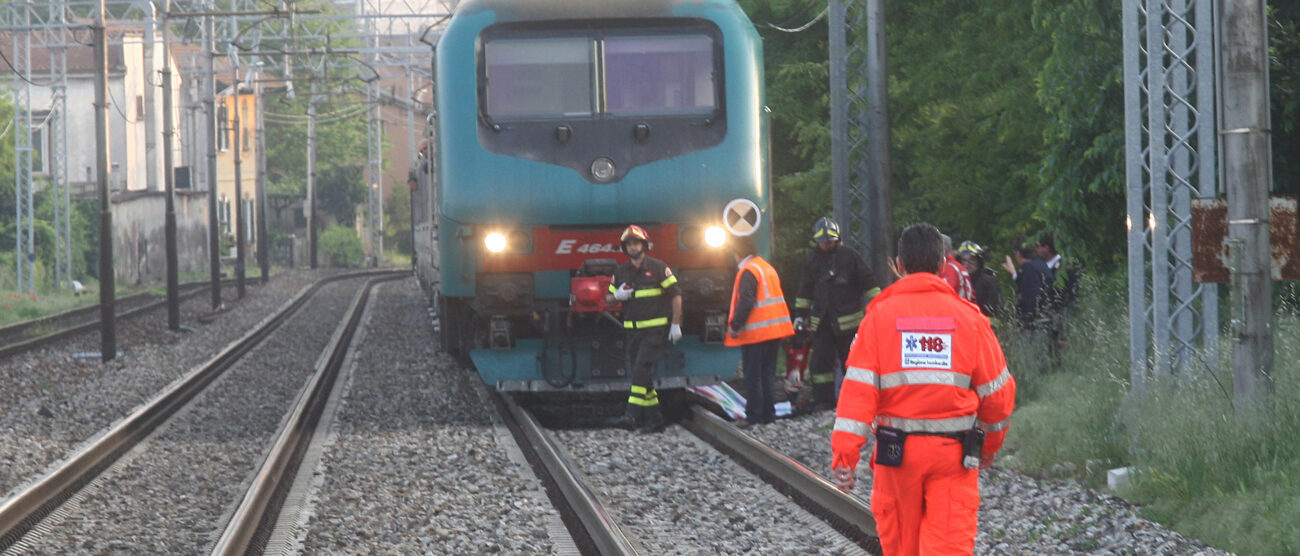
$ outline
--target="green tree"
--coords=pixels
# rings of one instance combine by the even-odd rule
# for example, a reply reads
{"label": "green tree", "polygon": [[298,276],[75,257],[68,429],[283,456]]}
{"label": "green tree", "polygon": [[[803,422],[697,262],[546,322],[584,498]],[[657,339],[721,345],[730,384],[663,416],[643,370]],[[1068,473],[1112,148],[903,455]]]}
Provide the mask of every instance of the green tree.
{"label": "green tree", "polygon": [[808,231],[816,219],[831,212],[830,160],[828,28],[824,18],[800,33],[776,30],[773,26],[788,29],[800,27],[816,17],[822,6],[801,0],[742,0],[741,4],[763,38],[766,81],[766,102],[772,113],[769,132],[771,139],[770,159],[773,183],[773,205],[776,240],[773,260],[788,288],[797,287],[797,269],[807,255],[810,242]]}
{"label": "green tree", "polygon": [[1038,173],[1042,152],[1044,115],[1036,100],[1036,78],[1048,51],[1046,38],[1033,31],[1031,6],[1028,1],[997,3],[945,0],[919,3],[890,2],[888,17],[890,90],[889,95],[893,134],[893,194],[895,220],[900,227],[915,221],[930,221],[958,241],[971,238],[981,244],[1008,245],[1015,236],[1031,232],[1040,225],[1032,219],[1041,189]]}
{"label": "green tree", "polygon": [[384,202],[384,228],[385,244],[398,252],[408,254],[412,252],[410,189],[403,184],[393,186],[390,195]]}
{"label": "green tree", "polygon": [[[272,195],[305,198],[307,175],[307,105],[311,97],[311,82],[316,81],[316,111],[318,115],[316,130],[316,182],[318,189],[318,208],[345,225],[354,221],[355,204],[365,201],[364,164],[368,154],[368,142],[364,85],[356,78],[352,63],[331,62],[333,66],[326,64],[320,72],[294,75],[295,93],[291,99],[286,90],[267,91],[264,106],[269,121],[266,132],[268,193]],[[316,11],[325,14],[339,14],[337,7],[327,0],[299,0],[295,5],[296,9]],[[263,40],[263,48],[283,47],[287,50],[323,49],[325,44],[312,44],[299,36],[292,44]],[[358,45],[354,39],[335,39],[328,45],[336,50]],[[270,36],[279,36],[279,22],[269,20],[263,23]]]}
{"label": "green tree", "polygon": [[354,164],[332,166],[317,172],[318,208],[333,218],[339,225],[350,226],[355,222],[357,206],[367,200],[367,188],[364,182],[363,167]]}
{"label": "green tree", "polygon": [[1293,2],[1270,2],[1269,9],[1271,128],[1274,186],[1276,194],[1300,195],[1300,135],[1300,4]]}
{"label": "green tree", "polygon": [[1126,260],[1124,127],[1121,22],[1120,0],[1035,0],[1035,33],[1051,39],[1051,50],[1039,73],[1038,99],[1047,116],[1043,140],[1046,149],[1040,167],[1043,191],[1035,218],[1058,235],[1058,244],[1068,255],[1097,267],[1114,268]]}

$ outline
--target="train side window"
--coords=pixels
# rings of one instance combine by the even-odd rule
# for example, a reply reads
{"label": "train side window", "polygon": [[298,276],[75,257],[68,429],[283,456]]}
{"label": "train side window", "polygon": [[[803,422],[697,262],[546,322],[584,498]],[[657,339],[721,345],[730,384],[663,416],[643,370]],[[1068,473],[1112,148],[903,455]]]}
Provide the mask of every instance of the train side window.
{"label": "train side window", "polygon": [[490,119],[566,116],[579,117],[591,116],[595,112],[593,66],[594,42],[589,38],[503,38],[486,42],[484,54],[486,87],[486,113]]}

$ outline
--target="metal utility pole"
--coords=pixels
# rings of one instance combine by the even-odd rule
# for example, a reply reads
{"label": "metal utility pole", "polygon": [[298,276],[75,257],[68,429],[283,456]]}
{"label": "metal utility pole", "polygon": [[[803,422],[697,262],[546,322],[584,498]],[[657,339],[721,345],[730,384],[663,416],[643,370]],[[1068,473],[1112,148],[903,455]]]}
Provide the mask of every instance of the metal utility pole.
{"label": "metal utility pole", "polygon": [[58,28],[47,35],[61,46],[54,47],[50,53],[51,102],[50,107],[50,150],[53,155],[50,160],[51,180],[54,210],[55,248],[55,283],[57,288],[72,288],[72,238],[70,224],[71,209],[68,172],[67,125],[68,121],[67,98],[67,47],[69,32],[66,27],[67,22],[66,1],[60,0],[51,3],[53,25]]}
{"label": "metal utility pole", "polygon": [[23,7],[20,22],[25,30],[13,33],[13,59],[9,61],[13,66],[14,106],[13,124],[15,163],[15,231],[16,289],[20,292],[35,292],[35,287],[34,206],[33,162],[32,151],[31,74],[31,11]]}
{"label": "metal utility pole", "polygon": [[231,97],[234,114],[233,132],[234,180],[235,191],[234,196],[235,211],[233,228],[235,233],[236,249],[236,257],[235,270],[237,285],[237,294],[239,299],[243,299],[246,293],[245,286],[245,226],[242,191],[242,126],[240,88],[237,69],[232,69],[233,92]]}
{"label": "metal utility pole", "polygon": [[1270,269],[1269,196],[1271,184],[1267,39],[1265,4],[1264,0],[1225,0],[1222,5],[1220,38],[1222,126],[1219,132],[1222,144],[1225,185],[1227,190],[1232,319],[1235,412],[1239,416],[1255,421],[1270,413],[1274,407],[1272,286]]}
{"label": "metal utility pole", "polygon": [[[368,169],[369,185],[368,207],[370,235],[371,265],[380,266],[383,258],[382,213],[382,182],[383,134],[381,96],[378,78],[370,80],[367,86],[367,100],[370,104],[370,117],[368,129],[369,159]],[[367,45],[377,49],[379,42],[378,31],[375,18],[367,18],[366,28],[368,36]],[[366,0],[358,0],[358,14],[366,15]],[[370,54],[368,62],[373,66],[378,66],[378,54]]]}
{"label": "metal utility pole", "polygon": [[212,15],[204,15],[203,47],[206,58],[206,70],[203,90],[204,102],[207,112],[208,162],[208,214],[209,258],[211,285],[211,303],[214,311],[222,306],[222,296],[220,278],[220,230],[217,215],[217,133],[214,58],[214,39],[215,29]]}
{"label": "metal utility pole", "polygon": [[1219,196],[1217,159],[1213,0],[1123,0],[1122,7],[1125,129],[1128,296],[1131,392],[1141,400],[1151,379],[1164,380],[1218,364],[1218,288],[1213,282],[1196,283],[1193,262],[1193,202]]}
{"label": "metal utility pole", "polygon": [[174,331],[180,330],[178,279],[178,257],[177,228],[174,199],[175,192],[174,175],[174,155],[173,150],[175,129],[173,118],[173,92],[170,49],[169,20],[165,15],[170,12],[170,0],[165,0],[164,7],[162,55],[163,53],[162,82],[164,142],[163,150],[165,195],[165,236],[168,328]]}
{"label": "metal utility pole", "polygon": [[845,242],[861,251],[876,273],[887,284],[893,280],[886,271],[894,246],[890,173],[890,130],[887,103],[887,76],[885,38],[885,18],[883,0],[832,0],[829,7],[831,76],[832,180],[835,216],[840,225]]}
{"label": "metal utility pole", "polygon": [[308,246],[310,265],[310,269],[316,269],[318,264],[317,251],[317,234],[315,186],[316,176],[315,172],[316,152],[316,114],[315,107],[317,92],[316,81],[314,78],[311,83],[311,94],[308,101],[307,112],[307,205],[305,209],[307,214]]}
{"label": "metal utility pole", "polygon": [[108,122],[107,45],[105,23],[105,0],[98,0],[98,4],[94,29],[95,81],[95,115],[97,144],[97,180],[100,210],[100,250],[99,254],[101,357],[104,362],[114,360],[117,351],[115,333],[115,288],[112,237],[112,216],[108,186],[109,147]]}

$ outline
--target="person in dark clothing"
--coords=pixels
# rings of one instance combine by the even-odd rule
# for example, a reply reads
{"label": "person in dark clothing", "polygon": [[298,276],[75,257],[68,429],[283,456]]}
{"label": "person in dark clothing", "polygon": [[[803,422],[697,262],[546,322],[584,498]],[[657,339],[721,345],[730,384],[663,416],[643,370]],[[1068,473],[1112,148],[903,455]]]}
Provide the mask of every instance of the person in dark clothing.
{"label": "person in dark clothing", "polygon": [[957,250],[956,255],[957,260],[963,264],[969,273],[973,285],[975,302],[979,306],[982,313],[991,319],[999,319],[1003,317],[1001,288],[996,280],[994,271],[986,267],[984,261],[984,248],[971,241],[964,241]]}
{"label": "person in dark clothing", "polygon": [[681,290],[676,277],[666,263],[645,254],[650,249],[648,232],[634,224],[625,230],[620,239],[622,249],[630,259],[616,268],[607,298],[608,303],[622,302],[623,325],[627,332],[627,347],[632,376],[632,382],[625,414],[609,423],[614,426],[631,430],[638,427],[643,432],[660,432],[666,427],[653,381],[654,368],[666,340],[676,343],[682,336],[680,325],[682,312]]}
{"label": "person in dark clothing", "polygon": [[1044,262],[1050,273],[1044,288],[1042,311],[1049,336],[1049,346],[1055,356],[1065,346],[1064,333],[1066,314],[1076,299],[1078,286],[1078,272],[1057,252],[1053,234],[1045,233],[1040,236],[1035,245],[1036,254]]}
{"label": "person in dark clothing", "polygon": [[824,216],[814,224],[811,234],[816,247],[807,259],[802,269],[799,289],[795,301],[795,318],[796,342],[805,341],[804,336],[811,335],[812,349],[809,368],[813,394],[812,409],[833,409],[836,398],[836,385],[843,377],[845,360],[868,301],[880,292],[876,277],[863,257],[856,250],[842,244],[838,223]]}
{"label": "person in dark clothing", "polygon": [[769,263],[757,255],[753,240],[749,237],[733,237],[729,242],[738,267],[729,313],[727,336],[723,339],[726,346],[740,346],[742,350],[742,368],[745,384],[747,424],[767,424],[775,421],[775,395],[776,363],[779,345],[783,338],[791,336],[794,332],[777,273]]}
{"label": "person in dark clothing", "polygon": [[1043,261],[1037,258],[1034,246],[1026,246],[1018,249],[1015,253],[1019,269],[1008,256],[1002,267],[1008,271],[1016,285],[1017,297],[1017,311],[1022,329],[1033,329],[1038,327],[1043,303],[1042,299],[1044,287],[1051,278],[1051,273]]}

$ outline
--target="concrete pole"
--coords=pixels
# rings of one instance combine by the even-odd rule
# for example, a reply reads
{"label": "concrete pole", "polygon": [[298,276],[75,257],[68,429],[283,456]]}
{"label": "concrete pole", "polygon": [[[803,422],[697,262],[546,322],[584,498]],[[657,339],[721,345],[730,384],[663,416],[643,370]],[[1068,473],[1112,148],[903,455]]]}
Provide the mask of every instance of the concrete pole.
{"label": "concrete pole", "polygon": [[164,138],[163,163],[165,191],[165,236],[168,324],[170,330],[176,331],[180,329],[179,314],[177,227],[174,200],[174,165],[173,154],[174,136],[172,80],[169,44],[169,23],[165,15],[170,12],[170,0],[164,0],[163,39],[162,51],[163,59],[162,74],[163,134]]}
{"label": "concrete pole", "polygon": [[222,306],[222,296],[220,278],[220,231],[217,213],[217,150],[218,146],[217,137],[214,56],[214,24],[212,16],[204,16],[204,31],[203,44],[207,68],[204,78],[203,96],[207,115],[207,124],[208,150],[207,154],[208,174],[208,235],[211,290],[211,306],[214,311]]}
{"label": "concrete pole", "polygon": [[101,356],[103,362],[112,361],[116,356],[115,313],[115,279],[113,261],[113,232],[108,173],[110,154],[108,119],[107,46],[105,23],[105,0],[98,0],[94,33],[95,77],[95,111],[96,133],[98,144],[96,159],[97,163],[97,180],[100,214],[100,252],[99,256]]}
{"label": "concrete pole", "polygon": [[868,20],[867,38],[868,48],[867,60],[868,98],[868,165],[871,173],[867,176],[868,188],[872,202],[870,209],[872,217],[869,251],[866,256],[882,286],[892,283],[893,277],[886,269],[894,250],[891,181],[891,132],[888,107],[886,45],[886,28],[884,0],[867,0]]}
{"label": "concrete pole", "polygon": [[316,137],[315,106],[317,90],[314,78],[311,84],[311,93],[308,100],[307,113],[307,204],[305,208],[307,212],[308,245],[310,268],[315,270],[318,264],[317,251],[317,233],[316,210],[315,181]]}
{"label": "concrete pole", "polygon": [[1269,221],[1269,194],[1271,187],[1271,157],[1268,82],[1267,31],[1264,0],[1224,0],[1220,29],[1222,112],[1221,138],[1225,183],[1228,200],[1229,248],[1232,276],[1231,285],[1234,385],[1234,407],[1238,416],[1250,421],[1259,421],[1272,412],[1274,404],[1272,287],[1270,265]]}

